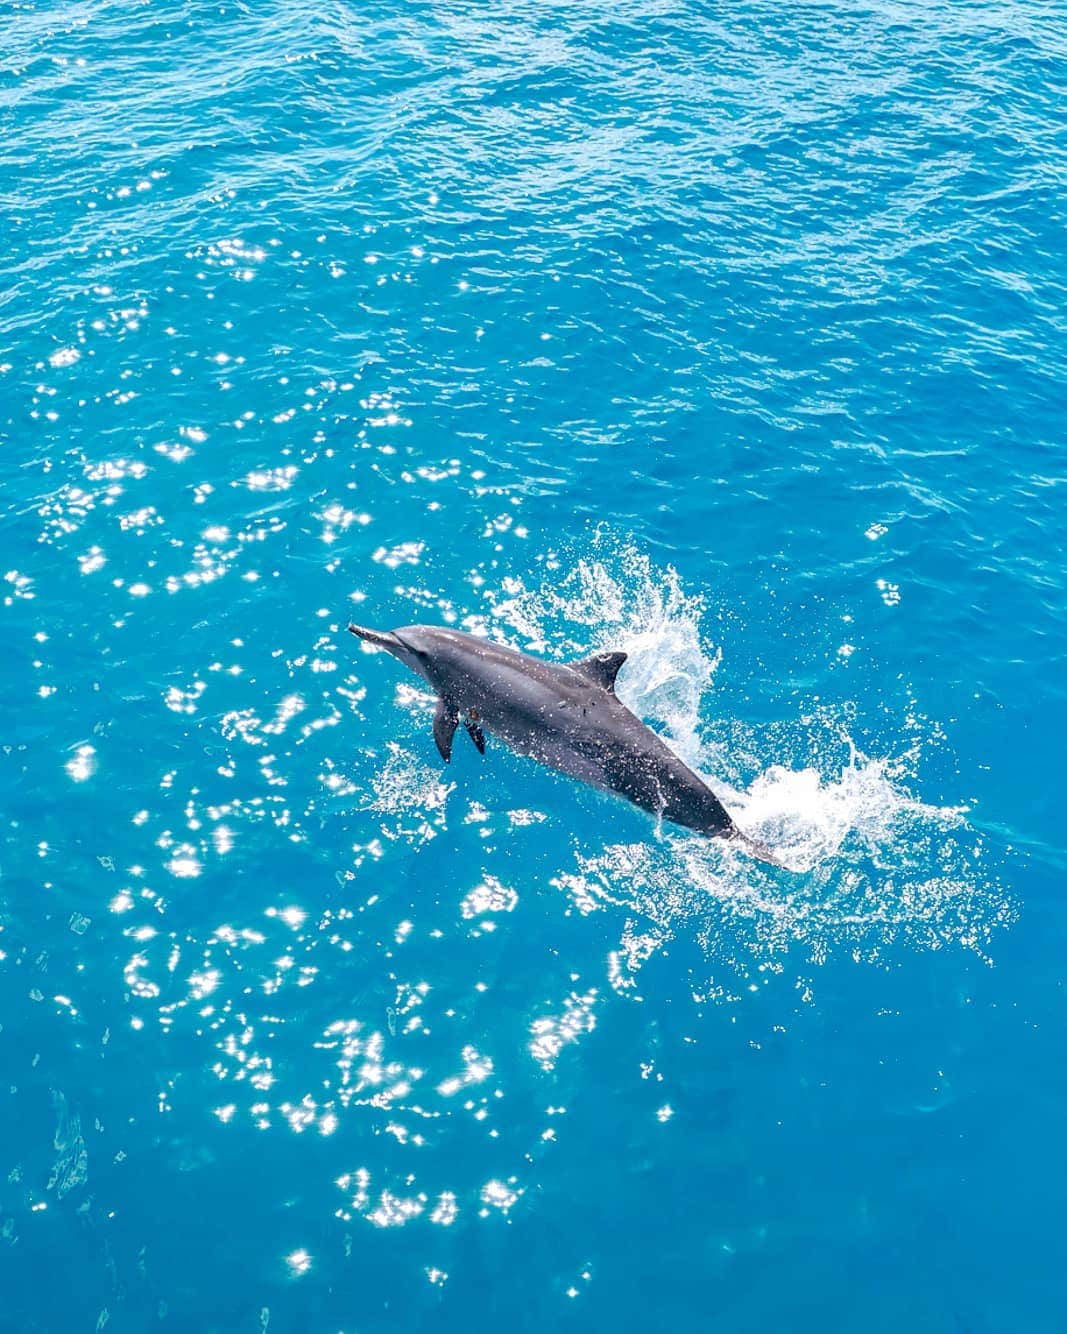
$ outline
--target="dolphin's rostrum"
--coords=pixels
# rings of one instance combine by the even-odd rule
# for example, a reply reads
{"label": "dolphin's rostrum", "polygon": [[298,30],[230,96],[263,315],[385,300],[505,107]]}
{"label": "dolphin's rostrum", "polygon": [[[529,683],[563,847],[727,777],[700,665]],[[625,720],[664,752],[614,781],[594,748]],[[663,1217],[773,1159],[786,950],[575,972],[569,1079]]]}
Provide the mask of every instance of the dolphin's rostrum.
{"label": "dolphin's rostrum", "polygon": [[424,678],[438,695],[433,724],[434,738],[443,760],[450,760],[454,735],[461,719],[479,751],[485,753],[485,732],[498,736],[518,752],[594,786],[621,795],[653,815],[710,836],[737,840],[750,854],[780,866],[771,851],[742,834],[709,787],[615,696],[614,680],[627,655],[621,652],[606,652],[569,664],[550,663],[465,633],[443,627],[411,626],[388,632],[373,631],[353,624],[347,629],[364,641],[388,651]]}

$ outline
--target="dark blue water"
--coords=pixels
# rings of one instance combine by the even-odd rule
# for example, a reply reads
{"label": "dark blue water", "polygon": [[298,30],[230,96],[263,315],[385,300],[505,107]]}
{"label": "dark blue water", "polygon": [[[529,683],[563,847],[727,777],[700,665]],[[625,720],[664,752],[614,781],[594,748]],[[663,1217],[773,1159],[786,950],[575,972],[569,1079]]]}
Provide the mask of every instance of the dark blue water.
{"label": "dark blue water", "polygon": [[[16,1331],[669,1330],[1011,1334],[1064,1329],[1064,908],[1065,562],[1067,16],[1057,4],[464,4],[56,3],[0,7],[0,534],[0,692],[0,1329]],[[782,852],[782,871],[671,828],[491,745],[483,761],[460,734],[450,768],[439,764],[421,682],[343,633],[350,618],[373,625],[449,623],[555,659],[626,649],[619,694],[710,780],[742,826]]]}

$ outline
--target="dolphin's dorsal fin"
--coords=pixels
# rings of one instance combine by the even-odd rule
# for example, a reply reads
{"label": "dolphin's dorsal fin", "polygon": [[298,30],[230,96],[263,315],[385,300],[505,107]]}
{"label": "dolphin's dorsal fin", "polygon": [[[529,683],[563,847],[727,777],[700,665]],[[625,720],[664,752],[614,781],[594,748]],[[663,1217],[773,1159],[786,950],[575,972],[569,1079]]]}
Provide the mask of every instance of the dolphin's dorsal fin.
{"label": "dolphin's dorsal fin", "polygon": [[597,685],[613,693],[616,676],[628,655],[624,652],[603,652],[581,661],[571,664],[572,668]]}

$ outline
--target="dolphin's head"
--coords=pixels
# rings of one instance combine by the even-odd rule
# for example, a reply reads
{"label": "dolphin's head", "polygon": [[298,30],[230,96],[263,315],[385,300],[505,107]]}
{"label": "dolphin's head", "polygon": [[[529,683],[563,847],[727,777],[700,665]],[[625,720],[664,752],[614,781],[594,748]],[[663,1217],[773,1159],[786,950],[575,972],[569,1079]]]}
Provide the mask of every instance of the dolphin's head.
{"label": "dolphin's head", "polygon": [[379,632],[350,623],[348,630],[366,643],[386,650],[425,679],[430,680],[436,647],[434,628],[420,626],[406,627],[390,632]]}

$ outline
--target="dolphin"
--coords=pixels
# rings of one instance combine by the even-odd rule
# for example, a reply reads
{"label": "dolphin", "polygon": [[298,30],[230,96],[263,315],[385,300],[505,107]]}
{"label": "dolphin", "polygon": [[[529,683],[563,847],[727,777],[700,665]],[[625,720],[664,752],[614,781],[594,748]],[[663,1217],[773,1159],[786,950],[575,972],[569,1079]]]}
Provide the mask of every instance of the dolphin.
{"label": "dolphin", "polygon": [[450,760],[454,735],[461,719],[474,745],[484,755],[486,732],[498,736],[517,752],[600,789],[615,793],[662,819],[706,835],[734,841],[751,855],[777,866],[783,865],[771,851],[741,832],[710,788],[616,697],[615,679],[628,654],[604,651],[580,661],[563,664],[542,661],[512,648],[448,628],[418,625],[383,633],[350,623],[348,630],[366,643],[384,649],[422,677],[437,694],[432,733],[444,762]]}

